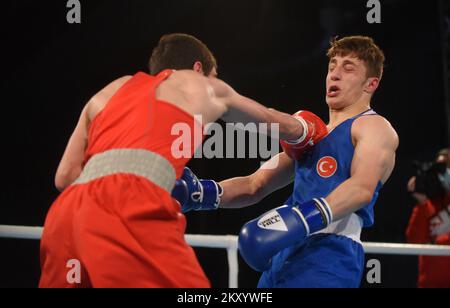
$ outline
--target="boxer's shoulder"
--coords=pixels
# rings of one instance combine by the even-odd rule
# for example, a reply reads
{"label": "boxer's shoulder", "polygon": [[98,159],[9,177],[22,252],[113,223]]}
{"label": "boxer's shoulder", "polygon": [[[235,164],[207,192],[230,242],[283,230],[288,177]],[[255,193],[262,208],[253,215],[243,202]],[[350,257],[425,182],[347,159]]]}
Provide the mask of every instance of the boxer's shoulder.
{"label": "boxer's shoulder", "polygon": [[357,118],[353,123],[352,128],[353,133],[363,133],[366,131],[379,130],[395,132],[395,130],[390,122],[384,117],[380,115],[376,114],[369,115],[363,116]]}
{"label": "boxer's shoulder", "polygon": [[399,138],[396,131],[392,125],[387,119],[382,116],[374,114],[360,117],[356,119],[353,123],[352,128],[352,136],[355,141],[359,140],[363,138],[375,138],[381,136],[388,141],[392,141],[392,143],[398,143]]}
{"label": "boxer's shoulder", "polygon": [[95,104],[99,104],[101,102],[109,101],[112,97],[124,84],[130,80],[134,76],[123,76],[113,81],[106,86],[96,94],[92,97],[89,103]]}
{"label": "boxer's shoulder", "polygon": [[127,82],[134,77],[130,75],[125,75],[127,76],[123,76],[115,80],[110,83],[98,93],[107,92],[115,92],[120,88]]}
{"label": "boxer's shoulder", "polygon": [[97,114],[103,110],[106,105],[118,90],[127,82],[133,77],[131,76],[123,76],[123,77],[116,79],[101,90],[90,99],[85,108],[85,109],[90,120],[94,119]]}

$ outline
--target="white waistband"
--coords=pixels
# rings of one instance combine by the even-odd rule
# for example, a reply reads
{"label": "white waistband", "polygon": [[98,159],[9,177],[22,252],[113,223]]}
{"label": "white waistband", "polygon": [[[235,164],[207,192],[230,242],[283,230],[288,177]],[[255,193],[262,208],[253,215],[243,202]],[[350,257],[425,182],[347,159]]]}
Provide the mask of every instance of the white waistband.
{"label": "white waistband", "polygon": [[169,161],[163,157],[157,154],[146,150],[128,149],[117,149],[108,151],[94,156],[88,161],[81,174],[74,184],[84,184],[106,176],[117,174],[131,174],[143,177],[170,193],[175,185],[176,177],[176,173],[173,167]]}
{"label": "white waistband", "polygon": [[338,235],[345,236],[362,245],[361,236],[362,229],[363,223],[361,219],[358,215],[353,213],[349,216],[345,218],[335,222],[329,225],[326,229],[322,230],[315,234],[334,234]]}

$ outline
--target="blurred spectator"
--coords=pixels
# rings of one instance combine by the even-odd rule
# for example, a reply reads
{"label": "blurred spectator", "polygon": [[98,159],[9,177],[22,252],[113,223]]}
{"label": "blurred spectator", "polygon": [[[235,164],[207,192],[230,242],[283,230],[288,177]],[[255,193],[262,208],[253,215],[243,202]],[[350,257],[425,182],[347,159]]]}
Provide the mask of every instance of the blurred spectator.
{"label": "blurred spectator", "polygon": [[[410,180],[408,184],[408,190],[418,202],[413,211],[406,234],[409,243],[420,244],[450,245],[450,150],[446,149],[439,152],[436,159],[436,163],[427,170],[432,170],[422,179],[415,177]],[[419,288],[450,288],[450,257],[439,257],[419,256],[419,279],[418,284]],[[429,190],[425,189],[418,191],[417,188],[419,182],[429,182],[431,186],[440,185],[440,187],[433,187],[432,191],[442,193],[425,193]],[[421,185],[426,187],[426,183]]]}

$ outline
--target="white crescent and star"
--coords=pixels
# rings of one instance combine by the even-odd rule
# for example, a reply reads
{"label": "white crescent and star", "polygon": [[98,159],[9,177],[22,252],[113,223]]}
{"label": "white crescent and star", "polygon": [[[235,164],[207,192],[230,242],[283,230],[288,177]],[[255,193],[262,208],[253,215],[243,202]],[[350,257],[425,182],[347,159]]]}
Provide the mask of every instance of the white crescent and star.
{"label": "white crescent and star", "polygon": [[327,156],[320,159],[317,166],[317,171],[320,176],[324,178],[328,178],[332,176],[336,173],[337,169],[337,161],[332,157]]}

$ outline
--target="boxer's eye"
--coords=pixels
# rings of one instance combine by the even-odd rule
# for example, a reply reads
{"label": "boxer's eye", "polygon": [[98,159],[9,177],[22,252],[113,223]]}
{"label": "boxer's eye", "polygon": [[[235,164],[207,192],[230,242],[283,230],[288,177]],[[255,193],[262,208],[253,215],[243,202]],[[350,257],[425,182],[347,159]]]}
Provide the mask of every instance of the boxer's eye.
{"label": "boxer's eye", "polygon": [[345,65],[345,70],[348,71],[353,71],[354,70],[354,66],[352,65],[347,65],[346,67]]}

